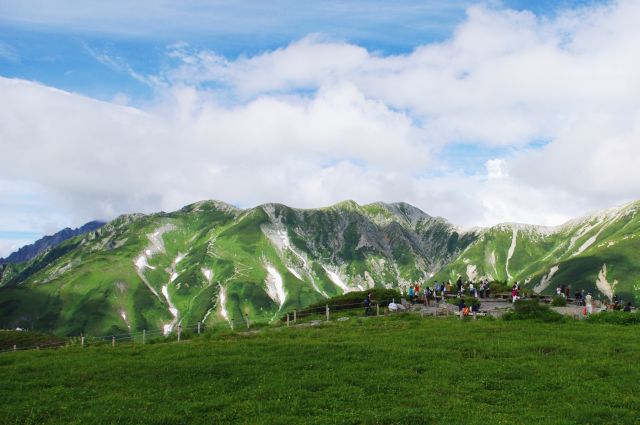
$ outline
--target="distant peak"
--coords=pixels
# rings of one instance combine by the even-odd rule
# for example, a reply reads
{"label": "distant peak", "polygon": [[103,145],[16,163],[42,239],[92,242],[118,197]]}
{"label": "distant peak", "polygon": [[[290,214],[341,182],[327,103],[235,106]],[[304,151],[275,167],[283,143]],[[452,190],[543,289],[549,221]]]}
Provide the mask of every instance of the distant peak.
{"label": "distant peak", "polygon": [[331,208],[356,209],[360,207],[360,205],[359,204],[352,200],[345,200],[340,202],[339,202],[331,206]]}
{"label": "distant peak", "polygon": [[232,205],[221,201],[215,200],[202,200],[185,206],[180,210],[186,212],[197,212],[202,211],[208,209],[214,209],[232,212],[238,212],[242,210]]}

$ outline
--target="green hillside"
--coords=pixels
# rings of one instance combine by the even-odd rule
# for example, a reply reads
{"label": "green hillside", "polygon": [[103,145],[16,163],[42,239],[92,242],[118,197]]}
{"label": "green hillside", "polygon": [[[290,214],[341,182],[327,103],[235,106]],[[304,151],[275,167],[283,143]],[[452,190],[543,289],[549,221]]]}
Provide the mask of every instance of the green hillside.
{"label": "green hillside", "polygon": [[335,295],[372,288],[405,288],[416,281],[455,280],[459,275],[473,281],[483,278],[512,282],[519,281],[535,292],[552,293],[558,285],[570,285],[573,291],[584,288],[609,299],[616,295],[636,303],[640,302],[640,230],[639,203],[633,203],[552,228],[515,224],[505,224],[464,233],[442,218],[435,218],[406,203],[358,205],[351,200],[322,209],[295,209],[274,203],[243,210],[215,201],[203,201],[170,213],[124,215],[94,232],[68,240],[28,262],[4,266],[0,278],[0,328],[24,327],[61,335],[108,335],[156,329],[168,335],[180,324],[185,326],[203,322],[207,327],[221,323],[231,327],[246,320],[268,323],[280,318],[282,312],[303,308]]}
{"label": "green hillside", "polygon": [[636,363],[640,349],[636,327],[593,324],[586,321],[546,324],[530,321],[463,321],[441,318],[420,319],[419,314],[332,322],[316,327],[269,328],[257,333],[230,333],[204,336],[179,343],[125,345],[0,353],[0,396],[3,401],[1,423],[75,424],[84,423],[109,424],[201,424],[224,423],[272,424],[375,424],[404,423],[499,424],[558,424],[639,423],[640,419],[640,369]]}
{"label": "green hillside", "polygon": [[640,202],[634,202],[618,208],[613,208],[591,216],[569,222],[564,225],[553,228],[515,224],[503,224],[482,231],[476,241],[472,244],[454,261],[439,271],[433,279],[456,279],[458,275],[471,280],[486,278],[512,282],[518,281],[536,292],[551,294],[561,285],[569,285],[573,292],[581,288],[610,300],[614,294],[636,303],[640,300]]}
{"label": "green hillside", "polygon": [[375,204],[363,206],[348,202],[317,210],[297,210],[273,203],[246,210],[240,210],[222,203],[210,201],[194,204],[172,213],[122,216],[92,234],[69,240],[23,265],[5,270],[0,285],[0,326],[31,328],[65,335],[92,334],[114,334],[162,328],[168,334],[179,324],[228,322],[230,326],[248,316],[253,321],[269,322],[277,318],[279,312],[302,307],[356,289],[395,287],[424,279],[451,260],[473,240],[473,235],[460,235],[443,219],[434,218],[407,204]]}

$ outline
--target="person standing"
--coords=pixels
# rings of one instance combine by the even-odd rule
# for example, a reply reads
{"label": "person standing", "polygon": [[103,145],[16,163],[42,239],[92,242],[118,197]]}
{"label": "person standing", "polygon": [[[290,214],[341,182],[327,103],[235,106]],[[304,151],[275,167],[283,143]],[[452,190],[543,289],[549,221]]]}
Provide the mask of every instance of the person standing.
{"label": "person standing", "polygon": [[588,315],[592,314],[593,307],[592,304],[592,297],[591,292],[589,292],[586,297],[585,300],[586,310]]}
{"label": "person standing", "polygon": [[364,300],[365,312],[365,316],[368,316],[371,312],[371,293],[368,293]]}
{"label": "person standing", "polygon": [[409,299],[410,303],[413,303],[414,295],[414,288],[413,286],[409,286],[409,291],[408,296],[409,294]]}
{"label": "person standing", "polygon": [[474,283],[470,283],[469,288],[469,292],[472,297],[477,298],[478,298],[477,290],[476,289],[473,284]]}
{"label": "person standing", "polygon": [[464,300],[465,299],[461,296],[460,295],[458,304],[459,312],[459,317],[462,321],[464,314],[464,310],[466,307]]}

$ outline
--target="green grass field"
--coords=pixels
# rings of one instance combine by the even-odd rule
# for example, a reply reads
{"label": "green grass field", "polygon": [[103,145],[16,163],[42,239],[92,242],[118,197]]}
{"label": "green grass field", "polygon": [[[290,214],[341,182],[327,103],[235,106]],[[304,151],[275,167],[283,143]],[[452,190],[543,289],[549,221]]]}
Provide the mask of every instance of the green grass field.
{"label": "green grass field", "polygon": [[71,348],[0,354],[0,389],[2,423],[150,423],[154,424],[197,423],[359,424],[364,423],[534,424],[640,423],[640,342],[637,327],[582,322],[542,323],[527,321],[478,320],[462,322],[454,318],[421,318],[415,315],[393,317],[353,318],[316,327],[266,328],[256,333],[218,332],[178,343]]}

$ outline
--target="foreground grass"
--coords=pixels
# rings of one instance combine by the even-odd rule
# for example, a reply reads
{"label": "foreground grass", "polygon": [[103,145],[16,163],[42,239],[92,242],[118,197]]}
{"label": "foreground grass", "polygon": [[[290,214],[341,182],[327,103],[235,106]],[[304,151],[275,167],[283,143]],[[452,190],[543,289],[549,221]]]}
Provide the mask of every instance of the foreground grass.
{"label": "foreground grass", "polygon": [[198,338],[187,342],[142,346],[98,347],[0,354],[0,390],[3,423],[283,423],[397,423],[534,424],[640,423],[640,345],[636,327],[581,323],[544,324],[526,321],[482,321],[460,322],[455,319],[421,319],[416,316],[357,319],[315,327],[270,329],[254,334],[233,334]]}

